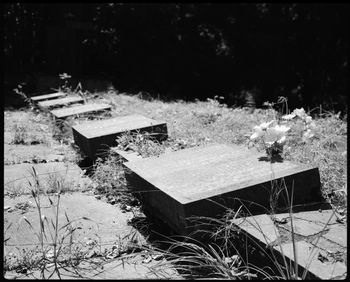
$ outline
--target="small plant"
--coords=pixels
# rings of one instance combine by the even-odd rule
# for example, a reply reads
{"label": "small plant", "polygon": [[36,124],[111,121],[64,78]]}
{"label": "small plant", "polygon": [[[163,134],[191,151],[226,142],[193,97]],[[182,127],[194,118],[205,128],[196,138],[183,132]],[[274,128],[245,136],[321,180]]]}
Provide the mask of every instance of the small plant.
{"label": "small plant", "polygon": [[34,105],[32,100],[23,92],[23,88],[21,84],[18,84],[17,88],[14,88],[13,90],[16,94],[21,96],[26,103],[29,104],[29,105],[32,110],[34,109]]}
{"label": "small plant", "polygon": [[12,142],[10,143],[15,144],[23,144],[23,145],[27,144],[27,142],[26,140],[28,137],[27,127],[23,126],[24,125],[19,125],[15,124],[13,127],[14,132],[14,136]]}
{"label": "small plant", "polygon": [[146,132],[141,134],[142,133],[134,133],[128,132],[117,138],[118,145],[118,149],[125,150],[132,150],[137,153],[143,157],[158,156],[164,153],[165,149],[151,134]]}
{"label": "small plant", "polygon": [[60,87],[59,85],[59,91],[66,93],[72,93],[72,89],[70,85],[69,87],[69,82],[68,80],[73,76],[66,74],[68,73],[61,73],[63,74],[59,74],[59,78],[63,81],[63,83]]}
{"label": "small plant", "polygon": [[63,74],[59,74],[59,78],[63,81],[63,83],[60,87],[59,85],[59,91],[64,93],[69,94],[75,93],[79,95],[83,98],[86,104],[88,91],[83,91],[83,88],[81,82],[79,82],[74,90],[69,84],[69,79],[73,78],[72,77],[72,76],[66,73],[61,73]]}
{"label": "small plant", "polygon": [[[302,141],[305,142],[314,137],[315,123],[312,119],[312,117],[306,114],[304,108],[296,109],[290,114],[283,115],[275,113],[275,119],[263,123],[258,126],[254,126],[254,133],[250,136],[250,140],[262,145],[264,150],[265,150],[269,160],[273,160],[282,159],[283,148],[287,140],[287,135],[292,129],[294,135],[299,133]],[[280,96],[277,104],[282,104],[282,113],[285,108],[288,112],[288,106],[286,98]],[[272,107],[276,104],[266,102],[265,105]]]}

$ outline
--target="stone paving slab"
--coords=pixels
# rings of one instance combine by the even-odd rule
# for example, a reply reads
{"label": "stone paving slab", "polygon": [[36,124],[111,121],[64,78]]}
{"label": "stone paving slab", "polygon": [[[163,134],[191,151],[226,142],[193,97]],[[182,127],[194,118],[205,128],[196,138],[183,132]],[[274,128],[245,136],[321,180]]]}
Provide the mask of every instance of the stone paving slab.
{"label": "stone paving slab", "polygon": [[54,99],[58,98],[62,98],[62,97],[66,96],[66,94],[62,92],[58,92],[54,93],[48,94],[43,95],[33,96],[29,98],[34,102],[38,102],[46,100]]}
{"label": "stone paving slab", "polygon": [[[60,196],[59,213],[59,226],[63,226],[67,223],[65,211],[70,220],[79,220],[76,224],[77,229],[75,233],[75,241],[83,243],[89,238],[93,240],[99,238],[98,242],[104,247],[111,246],[121,238],[138,231],[131,226],[127,224],[128,219],[131,219],[133,213],[123,213],[120,209],[105,202],[96,199],[95,196],[79,192],[80,193],[65,193]],[[39,244],[38,239],[25,222],[20,222],[23,215],[20,210],[16,210],[10,213],[5,212],[5,217],[15,223],[11,227],[8,232],[10,238],[5,249],[8,251],[13,251],[12,246],[20,245],[25,246],[34,246]],[[28,195],[24,195],[14,198],[4,197],[4,205],[14,207],[18,203],[30,201],[33,204],[25,214],[26,218],[31,222],[36,231],[39,227],[39,223],[37,217],[38,212],[33,197]],[[41,194],[40,199],[42,209],[42,213],[48,218],[55,218],[55,211],[50,204],[47,196]],[[57,196],[51,194],[50,198],[55,206],[57,203]],[[49,235],[46,242],[49,243],[51,239]],[[85,221],[82,217],[88,218]],[[144,240],[139,243],[144,243]]]}
{"label": "stone paving slab", "polygon": [[71,150],[67,150],[67,148],[58,146],[54,147],[54,146],[50,147],[46,144],[28,145],[12,145],[4,144],[4,164],[17,164],[27,162],[31,163],[36,161],[40,163],[44,161],[49,162],[61,162],[65,160],[71,161],[75,161],[77,157],[75,152]]}
{"label": "stone paving slab", "polygon": [[56,109],[49,112],[57,119],[65,118],[71,116],[82,114],[90,113],[99,111],[103,111],[110,110],[111,106],[107,104],[99,103],[90,103],[92,104],[88,104],[77,106],[73,106],[60,109]]}
{"label": "stone paving slab", "polygon": [[[67,193],[60,196],[58,224],[61,227],[67,223],[66,214],[71,222],[74,222],[72,226],[76,228],[73,237],[72,247],[77,246],[87,250],[90,246],[92,250],[106,250],[111,251],[114,247],[131,245],[135,244],[141,246],[147,244],[146,238],[137,230],[127,223],[133,218],[132,212],[122,212],[120,208],[96,199],[94,195],[83,193]],[[28,195],[23,195],[15,198],[5,197],[3,205],[13,207],[21,203],[31,203],[30,208],[24,212],[19,209],[9,212],[5,210],[4,215],[5,220],[4,227],[7,227],[11,221],[13,223],[6,232],[5,237],[9,238],[4,248],[4,254],[15,253],[22,249],[28,250],[32,250],[39,245],[38,240],[34,232],[39,230],[38,213],[34,199]],[[128,255],[110,260],[97,264],[103,266],[96,269],[92,268],[88,260],[79,264],[79,269],[84,268],[86,270],[79,270],[80,278],[90,279],[138,279],[157,278],[157,276],[149,271],[149,267],[156,265],[159,261],[152,260],[148,263],[144,263],[144,252],[137,252],[133,255]],[[48,220],[55,219],[55,209],[53,209],[47,196],[41,195],[40,200],[42,208],[42,213]],[[163,269],[164,272],[168,273],[168,277],[180,277],[173,267],[168,269]],[[61,274],[63,279],[74,278],[79,278],[76,275],[72,277],[72,272],[62,270]],[[5,277],[9,279],[20,279],[19,274],[12,272],[8,272]],[[50,198],[56,208],[58,197],[51,194]],[[45,247],[48,247],[52,237],[48,236],[44,241]],[[57,235],[61,239],[66,231],[64,227]],[[40,277],[40,271],[35,271],[32,273],[38,280]],[[33,225],[33,231],[24,220],[23,216]],[[68,238],[62,242],[68,244]],[[29,276],[22,276],[22,278],[32,278]],[[75,270],[67,266],[70,271]],[[52,279],[57,279],[57,276],[53,276]],[[86,217],[85,221],[82,217]]]}
{"label": "stone paving slab", "polygon": [[279,233],[277,229],[274,224],[274,223],[269,215],[264,214],[262,215],[249,217],[239,218],[232,220],[231,222],[244,231],[255,240],[256,239],[263,243],[267,245],[272,243],[276,241],[279,237]]}
{"label": "stone paving slab", "polygon": [[59,107],[71,104],[78,103],[83,103],[84,101],[84,99],[79,96],[70,96],[66,97],[52,100],[38,102],[38,106],[42,109],[47,109],[55,107]]}
{"label": "stone paving slab", "polygon": [[155,120],[139,115],[128,115],[105,120],[91,121],[75,125],[72,128],[75,142],[91,159],[95,159],[97,155],[112,146],[116,146],[117,144],[116,138],[122,134],[129,131],[132,133],[135,132],[147,132],[151,134],[156,138],[161,140],[166,138],[167,134],[167,126],[165,122]]}
{"label": "stone paving slab", "polygon": [[4,166],[4,188],[5,194],[7,193],[14,194],[29,193],[30,186],[29,181],[33,186],[35,182],[33,177],[32,166],[35,169],[38,176],[40,185],[44,190],[51,189],[56,186],[56,181],[60,181],[65,189],[71,190],[82,190],[87,188],[91,184],[91,180],[87,177],[83,176],[83,171],[76,164],[60,162],[53,162],[49,163],[31,164],[26,163]]}
{"label": "stone paving slab", "polygon": [[[346,239],[347,237],[347,229],[345,224],[336,222],[334,214],[332,210],[323,210],[322,212],[318,211],[313,211],[293,213],[293,223],[295,235],[295,242],[297,246],[297,262],[302,268],[306,269],[308,263],[311,263],[309,270],[313,277],[320,279],[328,279],[335,277],[342,276],[346,270],[346,263],[342,260],[346,259],[347,247]],[[288,213],[273,215],[259,215],[235,219],[232,222],[249,236],[253,242],[261,243],[267,247],[268,245],[273,247],[282,264],[283,264],[282,256],[285,256],[294,262],[294,258],[290,224],[291,220]],[[271,218],[277,220],[274,224]],[[337,255],[338,259],[333,258]]]}
{"label": "stone paving slab", "polygon": [[[141,195],[145,207],[151,209],[151,213],[161,216],[172,228],[181,233],[187,233],[186,218],[193,216],[216,216],[225,211],[224,205],[236,209],[243,204],[249,204],[249,211],[254,214],[263,213],[270,209],[271,181],[283,178],[291,196],[291,188],[294,187],[294,204],[302,204],[317,201],[323,201],[320,190],[320,181],[318,168],[287,161],[272,163],[264,160],[264,154],[259,153],[255,150],[239,146],[217,145],[180,150],[174,153],[123,163],[127,170],[126,176],[131,189],[149,191]],[[281,192],[276,207],[289,207],[282,197],[286,198],[285,192]],[[257,203],[259,206],[250,203]]]}
{"label": "stone paving slab", "polygon": [[[298,276],[300,276],[306,269],[312,274],[311,278],[322,279],[326,280],[333,279],[344,279],[347,272],[347,267],[345,263],[337,261],[325,260],[320,259],[319,256],[323,257],[327,257],[327,253],[315,247],[309,243],[304,241],[295,242],[298,265],[303,269],[299,269]],[[295,257],[294,259],[293,243],[287,243],[280,246],[273,247],[280,253],[281,253],[290,260],[294,263]]]}

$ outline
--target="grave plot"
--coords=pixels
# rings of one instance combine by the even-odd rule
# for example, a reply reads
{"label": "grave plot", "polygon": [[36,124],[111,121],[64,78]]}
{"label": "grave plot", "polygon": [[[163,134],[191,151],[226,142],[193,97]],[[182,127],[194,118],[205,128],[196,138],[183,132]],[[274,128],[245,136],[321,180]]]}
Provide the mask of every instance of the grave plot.
{"label": "grave plot", "polygon": [[34,102],[38,102],[48,100],[54,99],[61,98],[65,96],[66,96],[66,94],[62,92],[58,92],[54,93],[42,95],[34,96],[33,95],[30,99]]}
{"label": "grave plot", "polygon": [[225,206],[236,210],[243,205],[243,209],[253,214],[267,213],[272,207],[275,211],[281,211],[289,206],[287,199],[293,193],[293,205],[301,205],[313,203],[324,203],[320,190],[320,180],[318,168],[286,161],[272,163],[265,160],[264,155],[255,150],[237,146],[215,145],[204,147],[196,147],[162,155],[156,158],[152,157],[123,163],[126,169],[126,177],[131,189],[138,191],[142,202],[146,213],[152,216],[157,217],[166,223],[179,234],[187,234],[196,228],[189,219],[196,216],[209,217],[215,217],[225,212]]}
{"label": "grave plot", "polygon": [[[265,250],[273,251],[279,262],[284,266],[284,258],[291,265],[298,264],[298,276],[301,278],[304,272],[308,271],[306,279],[328,279],[341,278],[346,274],[347,236],[347,231],[346,224],[342,223],[337,220],[337,215],[331,210],[318,210],[316,211],[310,211],[293,213],[291,218],[289,213],[270,215],[265,214],[240,218],[230,221],[242,231],[243,237],[249,238],[250,244],[255,245],[259,245]],[[293,247],[293,241],[291,223],[293,220],[293,228],[295,247]],[[295,250],[296,258],[293,255]]]}
{"label": "grave plot", "polygon": [[133,132],[138,132],[142,133],[147,132],[151,134],[160,141],[167,137],[167,126],[165,122],[158,121],[139,115],[129,115],[127,116],[123,116],[106,120],[92,121],[76,125],[72,127],[75,142],[90,159],[95,159],[97,155],[100,155],[107,150],[111,146],[116,146],[117,144],[116,138],[120,135],[128,131]]}
{"label": "grave plot", "polygon": [[79,115],[95,112],[106,111],[111,109],[111,106],[107,104],[99,103],[90,103],[92,104],[88,104],[76,106],[71,106],[66,108],[51,110],[50,112],[54,117],[55,118],[59,119],[66,118],[70,116]]}
{"label": "grave plot", "polygon": [[85,101],[79,96],[68,96],[70,97],[66,97],[52,100],[38,102],[38,107],[42,109],[43,110],[47,110],[51,108],[60,107],[66,105],[77,103],[82,103]]}

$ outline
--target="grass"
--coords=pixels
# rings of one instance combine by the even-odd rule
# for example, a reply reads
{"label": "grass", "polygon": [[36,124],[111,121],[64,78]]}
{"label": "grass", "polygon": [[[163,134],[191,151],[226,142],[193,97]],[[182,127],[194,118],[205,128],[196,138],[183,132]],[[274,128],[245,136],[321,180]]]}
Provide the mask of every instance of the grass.
{"label": "grass", "polygon": [[[205,101],[187,102],[181,101],[165,102],[155,99],[143,99],[139,97],[110,92],[100,94],[106,102],[116,106],[112,117],[137,113],[148,117],[167,122],[169,135],[169,139],[161,144],[150,140],[147,136],[138,134],[134,135],[126,134],[120,138],[120,146],[124,149],[130,148],[145,157],[159,155],[167,148],[174,150],[214,143],[249,145],[249,138],[255,125],[271,120],[277,116],[278,112],[271,106],[266,109],[257,109],[252,112],[244,108],[229,108],[217,99],[209,99]],[[197,278],[225,278],[229,279],[254,278],[253,274],[269,279],[274,278],[272,273],[266,269],[260,269],[248,260],[250,252],[259,252],[269,257],[277,271],[278,278],[295,278],[301,274],[296,272],[298,268],[291,265],[286,259],[282,262],[271,254],[256,246],[252,247],[245,240],[241,242],[243,253],[235,249],[237,228],[230,224],[227,219],[216,220],[218,227],[224,234],[218,242],[208,245],[204,245],[199,242],[189,241],[172,241],[171,246],[165,253],[170,262],[176,264],[186,277]],[[347,126],[346,117],[340,118],[337,114],[323,110],[315,109],[308,112],[313,115],[316,125],[314,138],[305,141],[300,138],[301,133],[296,130],[295,134],[288,139],[283,155],[285,159],[318,166],[320,171],[323,195],[329,199],[335,209],[347,209],[345,198],[347,180],[346,175],[347,165],[346,158]],[[103,160],[99,160],[95,163],[93,179],[98,183],[95,188],[98,193],[112,194],[123,201],[128,201],[130,194],[127,190],[121,166],[117,157],[111,153]],[[281,101],[280,105],[287,109],[288,105],[285,101]],[[235,216],[237,212],[227,209],[228,214]],[[60,140],[64,140],[64,135],[61,131],[58,135]],[[71,135],[67,133],[67,139]],[[292,237],[295,235],[292,229]],[[297,240],[293,237],[292,242]],[[291,221],[293,216],[291,211]]]}
{"label": "grass", "polygon": [[[139,98],[122,94],[116,95],[107,94],[103,96],[112,103],[118,105],[123,109],[117,115],[137,113],[156,119],[167,121],[170,139],[164,142],[151,153],[143,156],[157,155],[166,148],[181,149],[213,143],[234,144],[248,146],[253,126],[271,120],[280,114],[271,107],[264,109],[256,109],[252,114],[244,108],[228,108],[215,99],[210,99],[206,102],[199,101],[188,103],[181,101],[166,103],[159,100],[143,100]],[[170,249],[165,252],[170,262],[176,264],[178,269],[186,270],[183,276],[194,278],[207,278],[211,277],[235,279],[240,278],[252,278],[252,273],[268,279],[275,278],[274,275],[281,279],[295,279],[300,275],[305,278],[307,271],[301,274],[297,272],[297,252],[293,253],[296,259],[295,264],[291,266],[290,261],[281,259],[257,247],[253,248],[244,243],[243,253],[228,251],[228,247],[232,248],[238,243],[233,241],[236,236],[229,237],[226,232],[226,237],[220,239],[226,241],[226,249],[221,244],[220,248],[204,246],[198,242],[185,243],[181,241],[173,241]],[[313,116],[316,124],[315,137],[309,140],[302,140],[300,128],[294,128],[293,133],[289,138],[284,151],[283,157],[288,160],[319,166],[323,194],[332,204],[334,209],[347,209],[344,193],[346,193],[346,153],[347,129],[346,116],[342,120],[336,113],[322,112]],[[274,272],[256,267],[246,260],[248,252],[254,252],[254,249],[266,256],[270,256],[271,268],[274,268]],[[135,151],[140,152],[144,148],[154,148],[145,143],[135,141],[136,137],[124,136],[120,139],[123,150],[130,147]],[[232,269],[225,261],[230,257],[239,255],[236,263],[241,260],[241,268]],[[226,220],[216,223],[223,228],[230,228]],[[292,242],[296,242],[296,233],[292,230]],[[281,103],[285,110],[288,106],[285,100]],[[238,230],[234,229],[228,233],[232,235]],[[182,251],[177,252],[173,250],[182,247]],[[290,210],[291,221],[294,215]],[[276,208],[272,204],[271,209]]]}

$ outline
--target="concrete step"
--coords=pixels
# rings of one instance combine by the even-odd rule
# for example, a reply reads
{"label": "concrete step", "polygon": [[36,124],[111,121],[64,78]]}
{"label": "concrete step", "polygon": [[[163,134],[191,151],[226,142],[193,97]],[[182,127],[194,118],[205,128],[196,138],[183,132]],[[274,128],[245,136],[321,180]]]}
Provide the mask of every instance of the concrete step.
{"label": "concrete step", "polygon": [[66,118],[70,116],[85,114],[94,112],[105,111],[111,110],[111,106],[107,104],[99,103],[93,103],[89,104],[81,105],[77,106],[73,106],[60,109],[51,110],[50,112],[55,118],[59,119]]}
{"label": "concrete step", "polygon": [[84,99],[79,96],[70,96],[66,97],[52,100],[38,102],[38,107],[42,109],[43,110],[47,110],[53,108],[60,107],[76,103],[83,103],[84,101]]}
{"label": "concrete step", "polygon": [[147,132],[159,140],[164,140],[167,136],[167,126],[165,122],[155,120],[139,115],[127,115],[105,120],[91,121],[75,125],[72,128],[75,142],[85,154],[94,160],[99,155],[103,154],[109,147],[118,145],[117,144],[116,138],[122,134],[128,132],[134,133],[138,132],[142,133]]}
{"label": "concrete step", "polygon": [[148,191],[140,194],[141,200],[145,207],[169,224],[172,229],[181,234],[187,234],[196,229],[188,219],[197,216],[216,217],[225,212],[227,207],[237,210],[242,204],[244,209],[254,214],[266,213],[271,207],[272,201],[275,210],[282,210],[290,206],[286,200],[294,188],[293,204],[307,208],[307,204],[318,202],[324,203],[320,190],[320,180],[318,168],[287,161],[272,163],[264,160],[264,154],[258,152],[254,149],[249,149],[239,146],[232,146],[216,144],[205,147],[199,147],[186,149],[156,157],[152,157],[133,161],[125,162],[126,176],[130,187],[136,191]]}
{"label": "concrete step", "polygon": [[33,96],[29,98],[34,102],[38,102],[48,100],[60,98],[62,98],[66,96],[66,93],[61,92],[57,92],[55,93],[47,94],[43,95]]}

